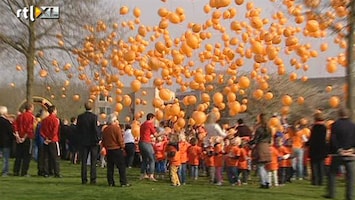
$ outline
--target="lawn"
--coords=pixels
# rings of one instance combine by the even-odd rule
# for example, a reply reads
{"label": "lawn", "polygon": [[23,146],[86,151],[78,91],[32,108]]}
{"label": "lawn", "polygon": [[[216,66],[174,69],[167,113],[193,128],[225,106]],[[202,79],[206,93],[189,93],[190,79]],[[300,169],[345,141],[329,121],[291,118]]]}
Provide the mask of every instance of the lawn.
{"label": "lawn", "polygon": [[[243,200],[272,200],[276,199],[285,200],[299,199],[306,200],[323,199],[322,196],[325,191],[325,187],[318,187],[310,185],[309,180],[295,181],[284,186],[268,189],[258,189],[257,177],[252,176],[252,180],[248,185],[238,186],[231,186],[226,181],[222,187],[209,184],[207,177],[201,177],[196,181],[189,180],[187,184],[179,187],[174,187],[170,186],[168,179],[155,182],[151,182],[147,180],[139,181],[139,169],[135,168],[129,169],[127,173],[129,182],[133,186],[124,188],[118,187],[108,187],[106,180],[106,169],[98,168],[98,181],[97,185],[82,185],[80,177],[80,166],[71,164],[67,161],[61,161],[61,171],[64,178],[47,178],[35,176],[37,172],[36,168],[37,164],[32,160],[30,171],[31,177],[0,177],[0,200],[13,200],[17,199],[26,200],[56,199],[75,200],[103,199],[136,200],[156,199],[179,200],[189,199],[192,200],[200,200],[204,199],[209,200],[230,200],[234,199]],[[340,180],[337,185],[338,199],[344,199],[344,183]],[[119,181],[118,172],[115,177],[117,184]],[[1,167],[3,162],[0,162]]]}

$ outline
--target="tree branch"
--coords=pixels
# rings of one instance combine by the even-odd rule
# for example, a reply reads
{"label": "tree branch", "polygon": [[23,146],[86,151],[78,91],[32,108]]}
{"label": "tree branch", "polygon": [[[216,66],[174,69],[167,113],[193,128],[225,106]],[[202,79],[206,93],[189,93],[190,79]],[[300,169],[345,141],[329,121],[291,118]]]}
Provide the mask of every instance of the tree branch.
{"label": "tree branch", "polygon": [[23,45],[16,42],[15,42],[6,36],[0,33],[0,41],[2,41],[6,44],[10,46],[19,52],[25,55],[27,55],[26,49]]}

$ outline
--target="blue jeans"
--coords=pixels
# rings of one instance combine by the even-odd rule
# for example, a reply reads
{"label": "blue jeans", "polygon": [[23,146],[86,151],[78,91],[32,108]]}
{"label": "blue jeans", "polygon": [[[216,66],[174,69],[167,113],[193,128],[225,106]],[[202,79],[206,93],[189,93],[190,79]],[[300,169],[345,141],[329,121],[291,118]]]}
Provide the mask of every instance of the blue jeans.
{"label": "blue jeans", "polygon": [[157,174],[165,174],[166,170],[166,162],[165,160],[161,160],[156,162],[156,166],[155,166]]}
{"label": "blue jeans", "polygon": [[187,164],[185,163],[181,163],[180,167],[179,168],[178,174],[180,179],[180,183],[182,184],[186,183],[187,169]]}
{"label": "blue jeans", "polygon": [[234,184],[238,182],[238,171],[237,167],[233,166],[228,166],[227,169],[227,173],[229,181],[232,184]]}
{"label": "blue jeans", "polygon": [[3,159],[4,165],[3,163],[2,173],[3,175],[7,175],[9,171],[9,162],[10,152],[10,148],[8,147],[3,147],[1,150],[3,155]]}
{"label": "blue jeans", "polygon": [[152,144],[150,143],[140,141],[139,144],[139,146],[142,158],[141,170],[141,174],[147,173],[148,174],[154,174],[155,168],[155,163],[154,150]]}
{"label": "blue jeans", "polygon": [[297,178],[303,178],[303,163],[304,153],[304,149],[302,148],[294,148],[293,151],[295,157],[292,162],[292,166],[296,173]]}
{"label": "blue jeans", "polygon": [[269,181],[268,183],[269,180],[267,170],[266,171],[265,166],[266,164],[264,163],[258,163],[257,166],[258,172],[260,179],[260,184],[263,185],[269,185]]}
{"label": "blue jeans", "polygon": [[199,170],[199,166],[193,165],[189,166],[191,167],[191,178],[197,179],[198,178]]}

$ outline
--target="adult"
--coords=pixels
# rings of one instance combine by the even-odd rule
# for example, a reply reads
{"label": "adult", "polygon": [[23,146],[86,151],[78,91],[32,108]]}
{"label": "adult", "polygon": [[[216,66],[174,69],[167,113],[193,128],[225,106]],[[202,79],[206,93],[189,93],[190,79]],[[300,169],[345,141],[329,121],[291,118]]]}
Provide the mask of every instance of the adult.
{"label": "adult", "polygon": [[[37,121],[37,125],[35,131],[35,141],[37,148],[37,171],[38,169],[37,175],[40,176],[44,176],[46,175],[45,170],[45,165],[44,147],[44,139],[41,135],[40,130],[41,132],[41,121],[48,116],[48,112],[44,110],[41,110],[37,117],[37,115],[36,114]],[[50,175],[52,172],[52,167],[53,166],[49,165],[50,170],[48,170]]]}
{"label": "adult", "polygon": [[253,161],[254,162],[256,163],[258,172],[260,179],[260,187],[263,188],[267,189],[271,186],[269,184],[268,174],[266,168],[265,168],[267,163],[271,162],[270,142],[271,142],[271,131],[268,129],[267,124],[265,119],[265,115],[262,113],[257,116],[257,123],[255,129],[254,138],[248,143],[255,146],[252,153]]}
{"label": "adult", "polygon": [[68,134],[68,138],[69,154],[69,158],[72,164],[76,164],[78,159],[78,144],[79,140],[77,132],[77,128],[76,125],[77,121],[76,117],[71,117],[70,121],[71,123],[69,127]]}
{"label": "adult", "polygon": [[215,140],[218,138],[225,138],[227,135],[227,133],[223,131],[221,127],[217,122],[218,119],[215,113],[211,112],[207,117],[206,122],[204,126],[207,133],[207,135],[204,140],[204,144],[206,148],[207,145],[211,143],[211,140]]}
{"label": "adult", "polygon": [[318,112],[314,114],[314,123],[311,129],[311,133],[310,138],[308,142],[309,150],[309,155],[310,159],[312,176],[311,177],[311,184],[314,185],[322,185],[323,181],[323,178],[325,174],[324,169],[324,160],[327,155],[328,151],[327,150],[326,137],[327,129],[324,121],[323,114],[319,112]]}
{"label": "adult", "polygon": [[[33,114],[34,109],[34,105],[30,103],[25,103],[25,110],[23,113],[19,114],[15,121],[14,125],[16,140],[16,151],[14,167],[14,176],[29,176],[28,171],[31,159],[32,151],[32,143],[35,135],[34,133],[34,129],[36,121],[35,117]],[[19,173],[21,169],[21,174]]]}
{"label": "adult", "polygon": [[152,181],[158,181],[154,178],[155,164],[155,159],[153,145],[152,146],[151,136],[156,136],[157,134],[154,124],[155,120],[155,115],[152,113],[148,113],[146,117],[146,121],[140,125],[140,134],[139,147],[141,154],[142,158],[141,171],[141,179],[147,178]]}
{"label": "adult", "polygon": [[334,155],[332,160],[328,177],[327,193],[326,198],[335,198],[336,184],[336,176],[340,165],[345,165],[346,175],[345,177],[346,181],[346,190],[345,194],[346,196],[345,200],[352,200],[353,198],[354,179],[355,167],[354,151],[355,145],[355,124],[350,120],[349,115],[349,110],[345,108],[342,108],[338,110],[339,119],[335,121],[332,125],[331,129],[330,146],[330,153]]}
{"label": "adult", "polygon": [[236,129],[237,131],[236,136],[242,137],[246,137],[250,139],[251,135],[252,137],[252,132],[250,128],[246,125],[244,124],[244,120],[240,118],[240,119],[237,120],[238,125],[237,125]]}
{"label": "adult", "polygon": [[107,126],[104,127],[102,134],[102,146],[106,148],[107,152],[107,179],[109,186],[115,186],[114,173],[114,168],[117,167],[119,172],[120,180],[121,187],[130,186],[127,182],[126,171],[125,159],[124,154],[125,145],[121,128],[120,127],[116,115],[110,114],[107,121]]}
{"label": "adult", "polygon": [[87,161],[90,153],[90,184],[96,184],[97,174],[96,169],[96,165],[98,154],[98,147],[99,141],[97,124],[98,118],[92,111],[93,106],[92,102],[86,102],[84,105],[86,111],[77,117],[77,133],[79,137],[79,144],[81,163],[81,176],[82,184],[87,184],[88,181],[87,176]]}
{"label": "adult", "polygon": [[57,116],[57,111],[56,107],[53,105],[48,107],[48,111],[49,115],[45,118],[43,119],[41,123],[41,127],[40,131],[41,135],[44,139],[43,151],[44,157],[44,176],[47,177],[49,176],[50,168],[49,166],[53,167],[54,173],[54,177],[59,178],[61,177],[60,172],[60,154],[59,139],[59,135],[60,121]]}
{"label": "adult", "polygon": [[124,139],[126,155],[126,164],[128,168],[131,168],[133,164],[135,152],[135,140],[133,134],[132,135],[131,125],[127,124],[125,125],[124,138]]}
{"label": "adult", "polygon": [[2,152],[3,158],[3,162],[2,175],[3,177],[8,176],[9,169],[9,165],[10,151],[12,144],[12,142],[15,138],[13,134],[14,133],[12,124],[11,123],[6,117],[8,110],[7,112],[7,107],[3,106],[0,106],[0,151]]}
{"label": "adult", "polygon": [[59,144],[60,144],[61,159],[66,160],[68,160],[69,156],[69,153],[68,136],[70,133],[70,125],[68,120],[67,119],[63,119],[61,122],[60,127],[60,140]]}
{"label": "adult", "polygon": [[297,179],[299,180],[303,180],[304,174],[304,162],[305,148],[305,144],[308,140],[307,132],[310,130],[306,128],[305,124],[301,123],[302,121],[301,119],[300,122],[297,126],[296,130],[292,136],[291,135],[293,153],[294,157],[292,161],[292,166],[296,174],[295,174]]}

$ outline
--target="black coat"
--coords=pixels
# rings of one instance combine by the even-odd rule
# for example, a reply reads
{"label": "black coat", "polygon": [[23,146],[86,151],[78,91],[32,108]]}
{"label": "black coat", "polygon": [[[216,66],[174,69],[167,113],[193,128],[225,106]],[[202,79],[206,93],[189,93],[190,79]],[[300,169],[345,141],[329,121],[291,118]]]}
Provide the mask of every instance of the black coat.
{"label": "black coat", "polygon": [[327,156],[328,150],[328,146],[326,142],[326,135],[327,129],[325,125],[320,123],[315,123],[311,129],[311,134],[308,142],[309,148],[309,155],[311,160],[322,160]]}
{"label": "black coat", "polygon": [[14,132],[12,124],[11,125],[10,121],[3,117],[0,117],[0,148],[9,148],[12,146],[12,142],[15,138],[13,134]]}
{"label": "black coat", "polygon": [[79,139],[79,145],[85,146],[89,146],[98,145],[99,140],[98,133],[97,123],[98,121],[97,115],[87,111],[77,117],[77,131]]}

